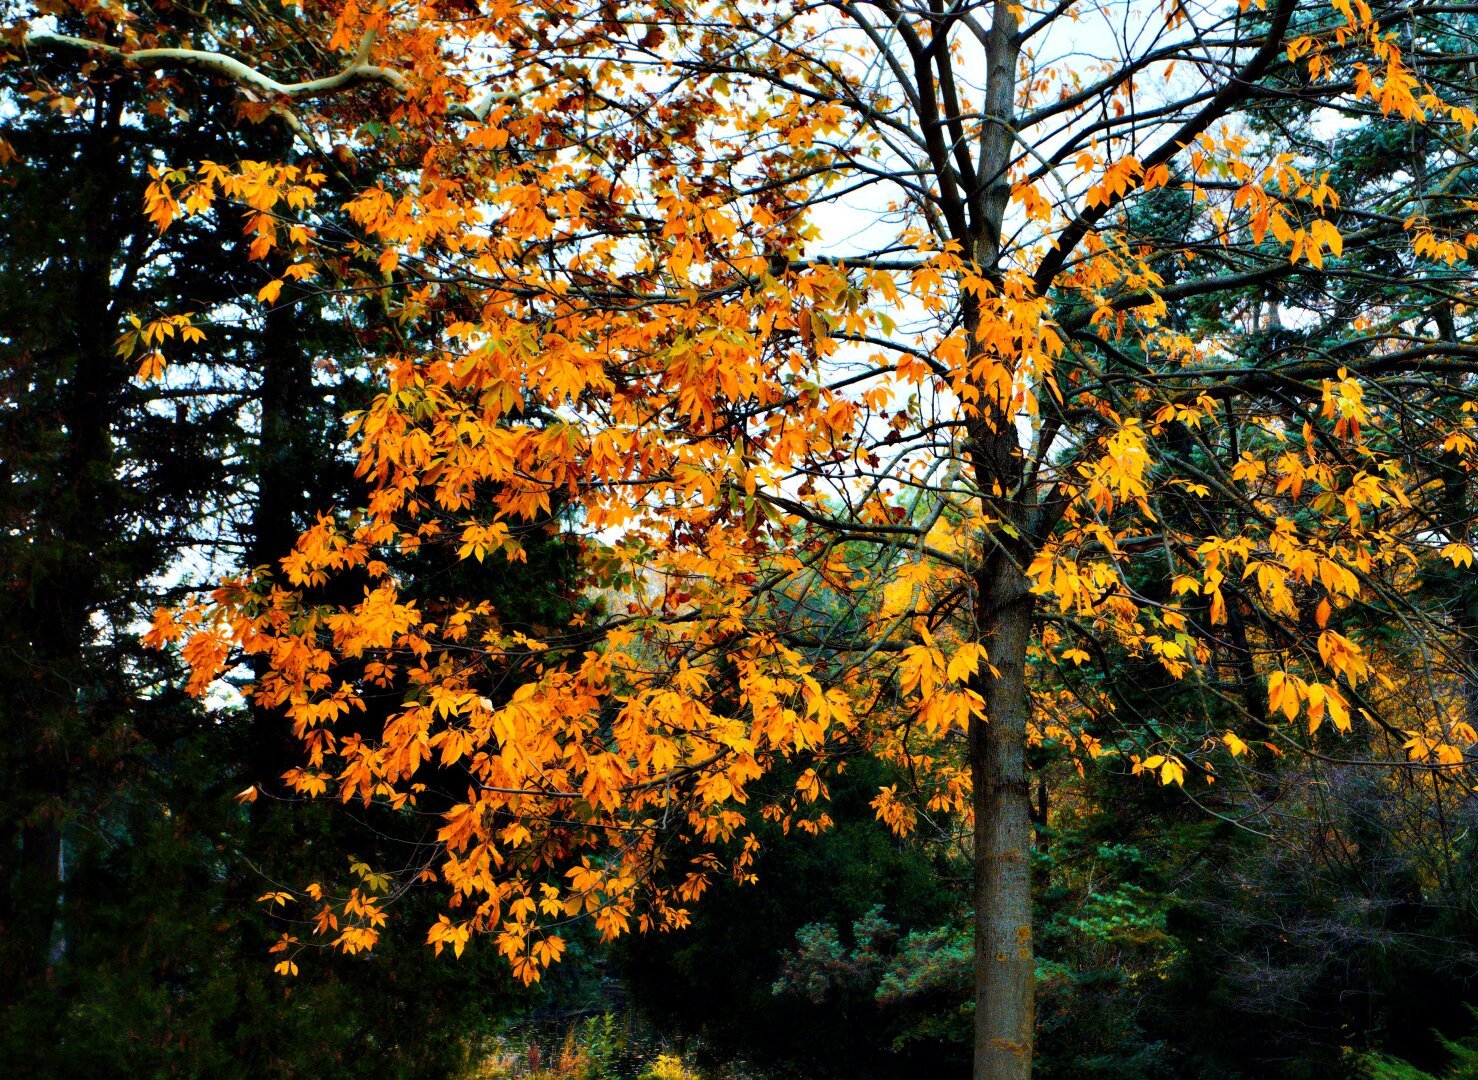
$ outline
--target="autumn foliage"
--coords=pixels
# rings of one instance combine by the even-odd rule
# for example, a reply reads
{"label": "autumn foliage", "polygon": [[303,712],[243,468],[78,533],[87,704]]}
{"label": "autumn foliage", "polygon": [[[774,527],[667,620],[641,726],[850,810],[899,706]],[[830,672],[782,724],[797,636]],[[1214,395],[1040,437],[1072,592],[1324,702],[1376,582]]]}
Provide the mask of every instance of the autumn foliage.
{"label": "autumn foliage", "polygon": [[[486,933],[525,982],[562,958],[568,924],[589,917],[603,936],[680,928],[718,877],[754,875],[753,810],[788,829],[824,830],[828,786],[855,755],[875,756],[894,774],[872,805],[899,835],[924,818],[969,821],[976,880],[977,1076],[1022,1075],[1032,1038],[1027,750],[1049,745],[1194,797],[1266,756],[1362,757],[1327,736],[1391,721],[1413,648],[1428,658],[1427,711],[1396,726],[1420,784],[1450,784],[1478,737],[1459,685],[1472,656],[1461,624],[1414,587],[1433,567],[1473,568],[1471,475],[1478,452],[1468,253],[1478,239],[1468,174],[1472,87],[1421,7],[1293,0],[1221,5],[642,3],[308,3],[263,12],[231,39],[207,43],[106,5],[68,7],[77,34],[14,30],[11,62],[42,52],[145,81],[163,108],[186,77],[233,82],[244,117],[283,117],[297,140],[282,160],[180,161],[155,169],[143,210],[158,229],[230,206],[256,260],[276,268],[255,298],[270,309],[304,290],[378,302],[397,327],[397,347],[374,356],[374,400],[349,420],[364,500],[323,511],[278,564],[242,568],[207,596],[159,611],[146,641],[182,651],[198,695],[240,663],[253,665],[252,699],[290,724],[304,755],[280,783],[287,792],[437,815],[437,857],[413,868],[356,866],[349,882],[300,882],[262,897],[349,954],[372,949],[401,887],[435,881],[447,899],[427,941],[456,954]],[[510,624],[480,585],[550,535],[568,542],[578,574],[566,622],[539,635]],[[1080,673],[1128,658],[1196,691],[1199,715],[1144,716]],[[145,380],[164,378],[175,341],[211,336],[211,312],[182,309],[135,317],[116,344]],[[1335,150],[1369,130],[1388,133],[1401,164],[1346,191]],[[283,934],[278,969],[293,975],[306,941]],[[356,154],[386,165],[372,187],[355,184]],[[1396,649],[1367,632],[1375,613],[1407,639]],[[35,85],[67,109],[65,75]],[[1365,283],[1383,275],[1410,287],[1373,294]],[[277,776],[241,796],[277,795]]]}

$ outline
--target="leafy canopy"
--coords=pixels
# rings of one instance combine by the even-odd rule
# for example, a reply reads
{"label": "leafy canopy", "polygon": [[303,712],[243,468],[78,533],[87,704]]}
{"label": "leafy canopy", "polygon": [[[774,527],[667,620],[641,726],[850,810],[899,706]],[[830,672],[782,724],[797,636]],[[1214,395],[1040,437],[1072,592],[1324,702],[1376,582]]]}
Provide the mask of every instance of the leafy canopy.
{"label": "leafy canopy", "polygon": [[[189,71],[236,82],[245,112],[289,116],[306,151],[279,161],[183,162],[156,171],[146,209],[160,230],[225,203],[239,211],[254,255],[286,263],[257,299],[279,304],[288,284],[379,297],[401,326],[402,344],[378,359],[382,391],[353,420],[365,505],[326,511],[279,565],[251,569],[192,606],[159,614],[148,640],[180,645],[201,694],[242,655],[261,665],[253,699],[284,711],[305,748],[296,791],[438,813],[440,857],[406,873],[444,881],[450,900],[428,936],[439,952],[488,931],[525,981],[562,956],[560,925],[588,915],[604,934],[678,926],[718,872],[749,876],[757,848],[740,811],[781,761],[803,763],[793,790],[762,795],[764,814],[819,829],[828,775],[859,751],[895,766],[874,807],[900,833],[927,817],[969,816],[976,782],[961,747],[1026,673],[1027,655],[986,631],[1003,595],[1034,610],[1028,743],[1057,742],[1084,763],[1106,754],[1163,785],[1209,785],[1250,754],[1311,750],[1320,727],[1350,730],[1379,671],[1347,613],[1382,604],[1445,648],[1453,627],[1409,598],[1411,575],[1439,560],[1471,566],[1470,510],[1443,495],[1472,470],[1475,441],[1465,262],[1473,241],[1466,145],[1476,118],[1450,84],[1423,8],[1276,0],[1271,5],[941,6],[703,2],[293,3],[210,43],[98,6],[71,9],[86,37],[31,30],[25,47],[133,66],[161,98]],[[505,624],[485,594],[408,580],[393,556],[440,548],[493,574],[548,528],[576,536],[596,607],[543,640]],[[1227,728],[1176,731],[1116,715],[1112,694],[1075,692],[1066,674],[1111,652],[1139,657],[1214,698],[1223,665],[1246,662],[1267,691]],[[366,867],[340,896],[316,884],[268,900],[306,905],[317,931],[350,953],[373,947],[386,914],[384,871]],[[1422,160],[1346,199],[1322,162],[1330,145],[1370,129],[1420,133]],[[314,215],[331,175],[353,176],[354,146],[391,156],[397,168],[342,203],[352,228],[320,230]],[[1475,736],[1455,714],[1407,744],[1434,784]],[[1185,310],[1214,301],[1226,326],[1275,318],[1309,330],[1261,353]],[[182,310],[128,332],[147,380],[194,324]],[[1377,268],[1413,284],[1399,295],[1350,291]],[[1169,595],[1140,592],[1130,571],[1162,567]],[[305,40],[344,60],[330,75]]]}

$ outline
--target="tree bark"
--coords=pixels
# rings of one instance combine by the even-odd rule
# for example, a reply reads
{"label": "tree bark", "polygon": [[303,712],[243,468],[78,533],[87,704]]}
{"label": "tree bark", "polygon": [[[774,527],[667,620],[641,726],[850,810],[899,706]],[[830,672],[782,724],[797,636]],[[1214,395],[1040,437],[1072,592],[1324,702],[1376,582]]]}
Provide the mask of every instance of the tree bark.
{"label": "tree bark", "polygon": [[998,558],[981,584],[978,621],[993,673],[987,673],[982,683],[987,719],[972,726],[970,742],[974,821],[975,933],[974,981],[975,985],[974,1080],[1022,1080],[1031,1074],[1034,1014],[1034,972],[1030,862],[1032,829],[1025,747],[1029,702],[1024,673],[1032,610],[1028,586],[1016,562]]}
{"label": "tree bark", "polygon": [[[1032,1070],[1035,992],[1030,861],[1033,829],[1025,747],[1029,700],[1026,684],[1026,654],[1032,619],[1032,597],[1022,569],[1028,564],[1025,542],[1001,535],[977,578],[976,626],[990,663],[979,682],[987,719],[972,724],[969,747],[974,811],[974,1080],[1027,1080]],[[1008,172],[1013,153],[1017,67],[1020,51],[1016,19],[1006,0],[996,0],[987,45],[987,85],[983,110],[991,120],[982,127],[977,182],[971,196],[971,254],[983,272],[999,284],[1005,214],[1010,195]],[[1031,494],[1022,487],[1022,457],[1009,401],[991,402],[988,396],[981,399],[989,417],[971,423],[971,452],[977,486],[982,493],[1014,493],[1017,536],[1026,537]],[[965,325],[975,348],[980,317],[975,299],[966,297]]]}

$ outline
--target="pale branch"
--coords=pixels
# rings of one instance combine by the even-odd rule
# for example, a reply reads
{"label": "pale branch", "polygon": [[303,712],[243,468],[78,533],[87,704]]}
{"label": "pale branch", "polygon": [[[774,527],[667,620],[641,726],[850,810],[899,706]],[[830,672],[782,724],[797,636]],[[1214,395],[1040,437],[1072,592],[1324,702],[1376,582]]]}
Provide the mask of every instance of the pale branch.
{"label": "pale branch", "polygon": [[[335,93],[363,84],[381,84],[404,96],[410,91],[410,83],[400,71],[370,62],[377,30],[366,30],[354,55],[344,67],[334,74],[314,79],[285,83],[224,52],[180,47],[129,49],[99,41],[46,31],[34,31],[24,34],[21,45],[28,50],[48,52],[80,52],[146,69],[179,69],[196,71],[228,80],[242,87],[270,97],[300,100]],[[471,102],[453,104],[446,112],[452,119],[483,122],[495,104],[514,99],[528,91],[484,93]]]}
{"label": "pale branch", "polygon": [[337,73],[317,79],[284,83],[230,55],[216,51],[173,47],[130,50],[104,42],[45,31],[28,32],[21,41],[26,49],[41,51],[77,51],[117,60],[140,67],[157,69],[174,68],[199,71],[226,79],[249,89],[277,97],[304,98],[335,92],[364,82],[380,82],[403,94],[409,88],[406,79],[398,72],[369,62],[377,31],[365,32],[353,58]]}

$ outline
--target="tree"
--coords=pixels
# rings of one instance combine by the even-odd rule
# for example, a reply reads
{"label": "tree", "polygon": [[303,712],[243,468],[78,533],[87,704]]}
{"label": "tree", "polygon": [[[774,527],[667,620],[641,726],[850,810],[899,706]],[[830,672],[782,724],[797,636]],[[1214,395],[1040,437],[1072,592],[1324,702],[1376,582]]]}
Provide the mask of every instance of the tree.
{"label": "tree", "polygon": [[[7,526],[0,548],[6,603],[0,630],[5,676],[14,689],[3,709],[7,728],[4,869],[0,874],[0,920],[5,926],[7,969],[17,973],[0,994],[7,1003],[38,984],[46,968],[78,938],[63,910],[64,867],[76,872],[77,847],[65,848],[67,822],[106,814],[117,776],[133,773],[148,746],[162,750],[183,734],[167,700],[140,691],[160,676],[160,658],[140,651],[135,635],[111,632],[146,613],[172,557],[201,543],[201,522],[218,509],[212,492],[227,471],[223,443],[243,400],[222,384],[167,388],[132,382],[135,368],[116,354],[117,325],[135,311],[176,302],[182,289],[198,295],[218,294],[222,239],[208,222],[160,239],[137,212],[148,175],[138,162],[169,137],[160,119],[132,124],[132,85],[102,85],[72,117],[28,106],[6,117],[0,299],[6,331],[0,342],[0,509]],[[210,132],[193,141],[203,153],[215,140]],[[4,70],[6,101],[14,101],[10,70]]]}
{"label": "tree", "polygon": [[[435,830],[404,816],[284,806],[276,777],[297,760],[297,743],[274,712],[188,698],[180,658],[141,648],[137,631],[158,604],[182,596],[230,565],[272,563],[288,552],[317,507],[343,499],[354,478],[340,418],[364,396],[358,350],[388,328],[377,300],[351,303],[298,286],[269,308],[253,298],[278,267],[273,256],[252,262],[237,210],[223,205],[163,233],[139,213],[151,173],[173,156],[230,163],[290,153],[293,133],[280,117],[244,115],[234,88],[184,73],[159,92],[105,67],[74,79],[69,57],[0,66],[0,325],[0,672],[11,687],[0,716],[6,736],[0,797],[0,964],[9,976],[0,992],[0,1052],[21,1072],[50,1075],[341,1075],[366,1053],[389,1075],[425,1075],[460,1065],[500,1012],[529,1003],[494,956],[447,971],[422,964],[423,923],[434,917],[424,888],[401,898],[407,917],[382,944],[375,964],[322,969],[287,984],[260,962],[278,920],[253,905],[277,878],[302,882],[345,872],[351,856],[377,865],[432,843]],[[535,623],[558,614],[562,547],[534,546],[529,575],[506,575],[497,598],[509,617]],[[268,797],[245,807],[232,797],[257,779]],[[168,317],[187,303],[210,333]],[[169,344],[173,363],[162,372],[155,345]],[[376,157],[365,153],[353,167],[371,177]],[[327,215],[315,227],[342,228]]]}
{"label": "tree", "polygon": [[[606,933],[678,925],[721,865],[744,877],[754,854],[735,804],[780,761],[805,761],[794,791],[767,812],[802,819],[844,750],[878,753],[908,780],[878,794],[878,814],[901,829],[928,812],[973,820],[977,1077],[1027,1075],[1033,1024],[1028,747],[1047,739],[1082,757],[1115,752],[1146,782],[1197,788],[1229,775],[1249,749],[1340,756],[1327,731],[1388,722],[1367,690],[1382,678],[1360,636],[1366,612],[1409,625],[1434,663],[1433,701],[1466,677],[1465,625],[1412,589],[1422,567],[1471,564],[1470,511],[1445,496],[1473,467],[1469,164],[1465,16],[1442,6],[1272,0],[1266,7],[905,3],[543,3],[402,7],[328,3],[257,17],[251,32],[185,37],[161,21],[143,35],[109,9],[87,9],[88,35],[20,29],[18,49],[153,73],[195,69],[288,116],[309,148],[346,166],[354,139],[394,152],[403,170],[344,204],[360,235],[341,240],[292,223],[323,185],[322,171],[270,162],[161,171],[148,200],[161,227],[226,197],[251,207],[256,250],[291,262],[260,294],[270,304],[292,278],[384,295],[406,332],[381,361],[382,391],[355,421],[367,507],[323,516],[273,574],[241,576],[206,603],[158,617],[151,641],[181,641],[201,689],[240,651],[259,660],[256,702],[286,711],[308,755],[289,778],[299,791],[412,807],[429,767],[464,784],[440,831],[450,908],[429,934],[439,950],[488,930],[525,980],[561,956],[560,922],[585,913]],[[513,559],[557,511],[609,608],[542,640],[504,626],[485,596],[434,589],[410,596],[387,553],[447,546],[464,560]],[[1113,695],[1076,696],[1063,668],[1135,656],[1206,701],[1242,691],[1237,726],[1216,732],[1118,711]],[[1343,200],[1330,148],[1368,137],[1427,148],[1420,161]],[[1465,768],[1466,719],[1404,736],[1412,770],[1438,785]],[[317,913],[351,952],[373,944],[381,906],[355,891]],[[1133,587],[1145,565],[1163,566],[1163,596]],[[345,58],[341,66],[300,62],[303,41]],[[352,579],[363,596],[346,600],[318,590]],[[1189,308],[1215,313],[1185,331]]]}

